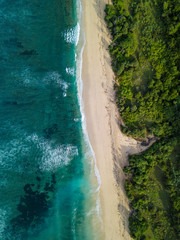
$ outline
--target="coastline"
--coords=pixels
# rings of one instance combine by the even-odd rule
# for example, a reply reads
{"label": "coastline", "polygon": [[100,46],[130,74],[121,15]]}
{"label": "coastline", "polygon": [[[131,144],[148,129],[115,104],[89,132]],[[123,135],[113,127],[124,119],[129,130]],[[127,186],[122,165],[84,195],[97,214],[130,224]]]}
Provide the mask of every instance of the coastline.
{"label": "coastline", "polygon": [[101,181],[100,192],[101,214],[103,225],[103,230],[104,234],[103,239],[108,240],[117,240],[122,239],[127,240],[131,239],[128,226],[128,218],[130,213],[129,202],[124,189],[124,183],[125,177],[122,168],[128,164],[128,155],[139,153],[147,149],[147,147],[143,147],[140,142],[128,137],[121,133],[120,128],[120,117],[115,102],[113,86],[114,86],[114,75],[111,66],[111,61],[108,50],[108,46],[110,43],[110,35],[106,28],[106,24],[104,20],[104,9],[109,0],[101,0],[97,2],[93,0],[86,1],[82,0],[83,12],[83,22],[85,33],[85,44],[83,54],[82,73],[83,89],[82,98],[83,96],[84,109],[86,120],[86,125],[89,138],[96,160],[97,167],[100,175]]}
{"label": "coastline", "polygon": [[[123,239],[131,239],[129,234],[128,225],[129,208],[128,201],[123,188],[124,176],[122,172],[122,167],[127,164],[127,156],[123,157],[124,162],[119,163],[117,158],[117,167],[114,166],[114,157],[122,157],[122,149],[116,148],[116,143],[127,141],[125,145],[130,146],[127,137],[123,136],[120,131],[117,122],[118,115],[116,107],[114,103],[113,83],[114,75],[111,68],[110,57],[107,49],[110,42],[110,38],[106,29],[106,24],[104,20],[104,8],[107,1],[103,0],[96,2],[92,0],[88,1],[83,0],[83,21],[84,25],[86,42],[83,53],[82,79],[83,81],[83,96],[84,108],[86,119],[87,130],[90,141],[95,154],[98,169],[100,174],[101,180],[100,194],[101,212],[103,224],[104,239],[110,240]],[[113,149],[119,149],[114,156]],[[137,145],[134,141],[133,145]]]}

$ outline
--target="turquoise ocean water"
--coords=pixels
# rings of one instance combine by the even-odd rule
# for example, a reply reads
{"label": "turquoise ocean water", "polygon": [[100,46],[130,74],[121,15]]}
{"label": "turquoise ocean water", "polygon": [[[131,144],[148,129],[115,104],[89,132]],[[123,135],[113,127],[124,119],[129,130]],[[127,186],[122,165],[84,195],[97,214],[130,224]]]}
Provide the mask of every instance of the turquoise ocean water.
{"label": "turquoise ocean water", "polygon": [[0,240],[90,240],[101,239],[101,223],[99,215],[98,189],[99,183],[94,168],[93,155],[86,135],[83,114],[83,105],[81,99],[81,81],[80,77],[83,40],[83,30],[81,26],[81,6],[79,0],[0,0]]}

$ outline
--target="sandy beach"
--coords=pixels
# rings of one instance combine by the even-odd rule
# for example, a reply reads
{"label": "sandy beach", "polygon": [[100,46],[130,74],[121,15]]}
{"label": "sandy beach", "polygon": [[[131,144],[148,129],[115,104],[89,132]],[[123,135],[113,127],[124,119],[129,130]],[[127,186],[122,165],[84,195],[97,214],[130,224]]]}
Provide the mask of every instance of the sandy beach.
{"label": "sandy beach", "polygon": [[129,202],[124,190],[124,183],[125,177],[122,170],[124,166],[128,164],[128,154],[138,153],[146,149],[140,143],[122,134],[120,130],[120,122],[121,120],[116,107],[114,99],[114,92],[113,88],[114,82],[114,76],[111,67],[110,57],[108,51],[108,46],[110,42],[110,36],[106,28],[106,24],[104,20],[104,12],[105,4],[109,2],[105,0],[94,1],[96,0],[83,0],[83,21],[84,25],[86,42],[83,54],[82,78],[83,82],[83,97],[86,119],[88,133],[91,144],[94,151],[101,179],[100,198],[103,222],[104,240],[118,240],[122,239],[126,240],[131,239],[128,227],[128,218],[130,211],[129,206]]}

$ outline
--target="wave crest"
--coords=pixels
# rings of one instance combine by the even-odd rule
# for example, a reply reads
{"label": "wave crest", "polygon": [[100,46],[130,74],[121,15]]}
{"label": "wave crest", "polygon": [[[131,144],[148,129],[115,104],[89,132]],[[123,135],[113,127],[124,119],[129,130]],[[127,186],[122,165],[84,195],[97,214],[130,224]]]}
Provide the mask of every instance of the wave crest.
{"label": "wave crest", "polygon": [[62,167],[68,165],[71,160],[72,160],[74,156],[78,155],[78,151],[77,147],[70,144],[56,145],[55,145],[53,141],[47,141],[42,139],[37,136],[37,134],[32,135],[29,140],[34,142],[35,143],[42,154],[42,157],[40,158],[39,167],[42,171],[54,171],[60,167]]}
{"label": "wave crest", "polygon": [[78,41],[79,43],[80,29],[80,24],[78,23],[77,22],[76,26],[65,31],[67,32],[63,33],[64,39],[67,43],[75,44],[77,47]]}
{"label": "wave crest", "polygon": [[[73,158],[78,155],[78,148],[70,144],[59,144],[52,140],[46,139],[37,135],[36,133],[29,135],[21,131],[22,136],[17,136],[13,139],[7,144],[2,145],[2,149],[0,151],[0,165],[1,169],[8,170],[13,169],[14,172],[24,172],[26,168],[26,170],[28,175],[28,171],[36,171],[38,167],[42,171],[56,171],[57,169],[68,165]],[[5,185],[6,181],[0,183]],[[27,157],[31,154],[31,158]],[[17,126],[15,130],[18,130]]]}

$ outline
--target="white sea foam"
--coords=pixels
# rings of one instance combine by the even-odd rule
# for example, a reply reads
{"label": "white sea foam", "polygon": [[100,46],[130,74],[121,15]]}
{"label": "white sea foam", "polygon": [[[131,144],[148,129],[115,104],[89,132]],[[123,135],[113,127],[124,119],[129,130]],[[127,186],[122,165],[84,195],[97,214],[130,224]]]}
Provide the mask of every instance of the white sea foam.
{"label": "white sea foam", "polygon": [[75,71],[74,67],[66,67],[66,73],[70,75],[75,76]]}
{"label": "white sea foam", "polygon": [[[31,170],[36,169],[38,163],[40,169],[43,171],[54,171],[63,166],[67,166],[74,156],[78,156],[78,151],[77,147],[70,144],[64,144],[60,145],[51,140],[48,140],[42,137],[40,137],[35,133],[31,135],[28,135],[16,126],[15,130],[20,134],[17,136],[8,143],[1,147],[0,154],[0,167],[6,169],[12,169],[17,172],[23,172],[26,164],[31,164]],[[34,148],[34,157],[36,161],[34,163],[28,162],[27,157],[32,150]],[[14,159],[17,155],[16,161],[17,165],[14,165]],[[23,161],[19,160],[21,159],[26,159]],[[18,156],[22,156],[19,159]],[[7,183],[5,181],[3,185]],[[2,187],[2,181],[1,184]]]}
{"label": "white sea foam", "polygon": [[67,43],[75,44],[77,47],[77,45],[79,41],[80,31],[80,26],[78,22],[75,27],[68,29],[67,29],[65,33],[63,33],[64,38]]}
{"label": "white sea foam", "polygon": [[[22,158],[28,155],[29,149],[29,148],[25,142],[23,136],[23,134],[21,137],[13,139],[7,144],[1,146],[0,155],[0,167],[6,169],[10,169],[14,168],[14,172],[15,171],[19,172],[21,171],[19,163],[14,167],[14,157],[21,153]],[[2,185],[2,182],[1,183]]]}
{"label": "white sea foam", "polygon": [[79,122],[81,120],[78,118],[74,118],[74,122]]}
{"label": "white sea foam", "polygon": [[62,79],[59,73],[58,73],[54,71],[52,72],[47,73],[47,74],[44,79],[44,83],[48,84],[52,83],[56,84],[61,87],[61,88],[63,91],[63,96],[65,97],[67,95],[67,91],[69,84],[63,80]]}
{"label": "white sea foam", "polygon": [[78,155],[78,150],[75,146],[69,145],[62,145],[58,147],[54,148],[46,144],[41,146],[44,154],[42,158],[42,163],[40,167],[42,169],[40,170],[53,171],[60,167],[68,165],[75,155]]}
{"label": "white sea foam", "polygon": [[73,235],[73,240],[76,240],[76,224],[77,212],[77,208],[75,207],[75,203],[73,207],[72,218],[72,225],[71,223]]}
{"label": "white sea foam", "polygon": [[13,78],[16,78],[16,82],[19,84],[21,84],[25,86],[30,86],[34,84],[37,84],[37,80],[33,77],[29,67],[24,67],[26,68],[22,69],[22,71],[19,70],[15,72],[11,72]]}
{"label": "white sea foam", "polygon": [[[45,73],[45,75],[41,77],[37,77],[31,70],[29,67],[25,67],[27,68],[22,69],[22,71],[19,71],[11,73],[13,78],[16,78],[16,82],[18,82],[18,84],[28,87],[32,87],[41,88],[45,87],[49,85],[56,85],[61,88],[63,92],[63,96],[66,96],[67,94],[67,90],[70,84],[64,81],[59,73],[55,71]],[[67,68],[67,70],[66,70],[68,74],[75,74],[75,70],[72,69],[74,68]]]}
{"label": "white sea foam", "polygon": [[68,165],[75,155],[78,155],[78,150],[76,146],[73,146],[69,144],[57,145],[55,145],[53,141],[48,141],[38,137],[37,134],[33,134],[33,135],[29,137],[29,141],[33,141],[37,146],[37,147],[40,151],[42,156],[40,159],[40,164],[39,166],[42,171],[54,171],[61,167]]}

